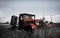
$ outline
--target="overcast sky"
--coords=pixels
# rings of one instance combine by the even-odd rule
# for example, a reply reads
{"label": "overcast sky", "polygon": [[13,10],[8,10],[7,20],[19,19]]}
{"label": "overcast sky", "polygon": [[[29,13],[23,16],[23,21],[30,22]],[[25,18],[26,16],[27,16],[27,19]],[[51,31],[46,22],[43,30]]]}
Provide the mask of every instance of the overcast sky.
{"label": "overcast sky", "polygon": [[42,18],[44,14],[44,18],[45,16],[46,20],[51,21],[50,15],[51,16],[52,15],[53,20],[52,18],[53,22],[60,22],[60,1],[58,0],[52,0],[54,1],[50,0],[52,1],[48,0],[50,1],[45,0],[41,1],[43,0],[39,0],[33,1],[35,0],[31,1],[33,0],[29,1],[31,0],[27,1],[27,0],[26,1],[22,0],[24,1],[20,0],[14,0],[16,1],[12,0],[0,0],[0,22],[10,21],[12,15],[20,16],[19,15],[20,13],[24,13],[35,14],[36,16],[36,18]]}

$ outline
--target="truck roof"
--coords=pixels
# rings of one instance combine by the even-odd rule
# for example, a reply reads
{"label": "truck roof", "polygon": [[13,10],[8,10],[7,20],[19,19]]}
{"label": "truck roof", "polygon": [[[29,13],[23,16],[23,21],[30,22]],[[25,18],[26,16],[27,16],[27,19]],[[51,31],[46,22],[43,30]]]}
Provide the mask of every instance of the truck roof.
{"label": "truck roof", "polygon": [[24,14],[20,14],[20,16],[26,15],[31,16],[36,16],[32,14],[22,13]]}

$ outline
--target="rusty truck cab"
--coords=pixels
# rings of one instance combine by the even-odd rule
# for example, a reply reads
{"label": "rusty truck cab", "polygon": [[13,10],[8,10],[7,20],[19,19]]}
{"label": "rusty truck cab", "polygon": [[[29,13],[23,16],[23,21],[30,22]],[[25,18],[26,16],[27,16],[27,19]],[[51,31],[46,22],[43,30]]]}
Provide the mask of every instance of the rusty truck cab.
{"label": "rusty truck cab", "polygon": [[27,30],[31,30],[37,28],[35,22],[35,15],[29,14],[23,13],[25,14],[20,14],[19,17],[19,29],[21,30],[22,29]]}

